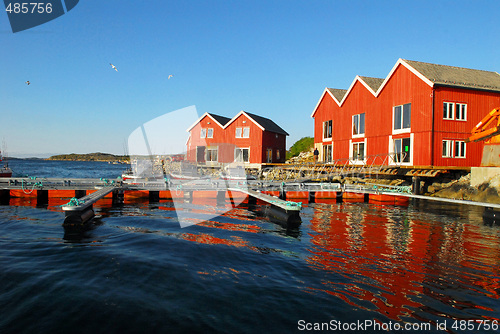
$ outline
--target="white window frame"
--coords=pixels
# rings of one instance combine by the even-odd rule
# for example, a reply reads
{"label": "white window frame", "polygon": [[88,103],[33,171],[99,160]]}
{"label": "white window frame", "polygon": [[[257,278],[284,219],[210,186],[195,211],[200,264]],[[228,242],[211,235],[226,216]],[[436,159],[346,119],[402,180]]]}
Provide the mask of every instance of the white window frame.
{"label": "white window frame", "polygon": [[[240,148],[236,147],[235,150],[234,155],[236,163],[237,162],[248,162],[250,161],[250,148],[246,147],[244,148]],[[248,160],[246,161],[244,159],[244,157],[243,150],[247,150],[248,152],[247,156]],[[237,153],[238,151],[242,152],[239,154],[241,154],[239,157]],[[241,157],[241,160],[238,158]]]}
{"label": "white window frame", "polygon": [[444,120],[448,120],[467,121],[467,105],[466,103],[462,103],[448,102],[444,101],[446,102],[443,102],[443,118]]}
{"label": "white window frame", "polygon": [[200,134],[200,138],[206,138],[207,130],[206,128],[201,128]]}
{"label": "white window frame", "polygon": [[[409,162],[397,162],[392,159],[390,161],[389,165],[400,166],[398,165],[407,166],[411,166],[413,163],[414,140],[414,134],[410,132],[409,140],[410,138],[410,147]],[[389,137],[389,143],[388,151],[390,155],[394,156],[398,153],[395,152],[395,141],[398,140],[402,140],[409,137],[399,138],[394,138],[391,134]]]}
{"label": "white window frame", "polygon": [[250,127],[237,127],[236,130],[236,138],[249,138],[250,136]]}
{"label": "white window frame", "polygon": [[443,102],[443,119],[446,120],[454,120],[455,112],[455,103],[451,102]]}
{"label": "white window frame", "polygon": [[[456,103],[455,106],[455,119],[459,121],[467,121],[467,104],[463,103]],[[463,106],[463,110],[462,108]]]}
{"label": "white window frame", "polygon": [[[349,158],[352,163],[356,165],[358,164],[362,164],[366,163],[367,159],[367,142],[365,137],[364,141],[359,141],[353,142],[351,139],[349,142]],[[354,156],[355,146],[359,147],[360,144],[363,144],[363,159],[359,160],[357,154],[356,157]]]}
{"label": "white window frame", "polygon": [[[352,116],[352,138],[361,138],[365,136],[365,113],[361,113]],[[359,132],[361,131],[361,115],[363,115],[363,125],[363,132]],[[355,129],[357,129],[357,133],[355,133]]]}
{"label": "white window frame", "polygon": [[[454,146],[454,156],[455,158],[464,159],[466,158],[466,145],[465,141],[457,140],[454,143],[453,148]],[[457,144],[461,145],[457,147]]]}
{"label": "white window frame", "polygon": [[[322,155],[322,161],[326,163],[328,162],[332,162],[333,160],[333,144],[325,144],[327,145],[322,145],[321,152],[320,154]],[[328,151],[327,147],[330,147],[329,151],[330,151],[329,157],[326,156],[325,151]]]}
{"label": "white window frame", "polygon": [[453,140],[445,139],[443,139],[442,142],[442,157],[445,158],[452,158],[453,156],[453,151],[454,145]]}
{"label": "white window frame", "polygon": [[[321,124],[323,124],[323,141],[328,141],[332,139],[333,133],[333,120],[327,120],[329,121],[325,121]],[[327,123],[330,123],[329,128],[330,132],[330,136],[327,136],[328,133],[326,133],[327,131]]]}
{"label": "white window frame", "polygon": [[[215,147],[206,147],[205,152],[205,161],[208,162],[218,162],[218,146],[213,146]],[[211,160],[207,159],[209,158],[209,151],[215,151],[216,153],[216,158],[215,160]],[[211,155],[210,155],[211,158],[213,156]]]}
{"label": "white window frame", "polygon": [[[398,105],[393,107],[392,120],[392,133],[394,134],[409,133],[411,132],[411,103],[405,103],[407,104]],[[405,119],[404,114],[404,106],[409,104],[410,108],[410,126],[406,128],[404,128]],[[397,108],[400,107],[401,109],[401,128],[399,129],[395,129],[396,113],[396,108]]]}
{"label": "white window frame", "polygon": [[213,138],[213,128],[208,128],[206,133],[206,138]]}

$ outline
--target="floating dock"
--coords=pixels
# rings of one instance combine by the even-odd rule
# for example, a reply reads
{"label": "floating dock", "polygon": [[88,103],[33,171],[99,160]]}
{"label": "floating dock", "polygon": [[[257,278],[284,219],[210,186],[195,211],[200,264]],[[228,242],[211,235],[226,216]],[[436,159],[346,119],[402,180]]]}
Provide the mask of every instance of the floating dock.
{"label": "floating dock", "polygon": [[38,205],[48,204],[48,199],[54,197],[71,198],[70,202],[61,207],[66,216],[65,223],[72,224],[82,224],[94,217],[93,204],[105,197],[112,197],[114,202],[122,202],[128,196],[146,198],[153,203],[163,199],[190,201],[202,192],[206,196],[225,200],[227,193],[231,199],[232,194],[239,193],[248,198],[250,204],[260,201],[266,205],[268,216],[291,225],[300,224],[300,213],[303,203],[310,203],[326,201],[365,202],[398,205],[408,205],[410,198],[450,203],[479,206],[487,208],[487,216],[500,219],[500,204],[487,203],[426,196],[413,194],[410,186],[393,186],[373,184],[356,184],[348,185],[328,182],[290,183],[271,181],[246,181],[203,179],[188,181],[159,180],[154,182],[148,181],[131,184],[122,182],[121,179],[112,180],[106,179],[73,179],[51,178],[0,178],[0,198],[5,204],[9,198],[25,198],[36,199]]}

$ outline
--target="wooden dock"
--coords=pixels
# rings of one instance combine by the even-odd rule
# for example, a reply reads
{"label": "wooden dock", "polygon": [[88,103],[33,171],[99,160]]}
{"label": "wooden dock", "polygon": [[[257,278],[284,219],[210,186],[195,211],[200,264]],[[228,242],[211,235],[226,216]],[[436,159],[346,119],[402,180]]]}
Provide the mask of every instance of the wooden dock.
{"label": "wooden dock", "polygon": [[107,186],[96,191],[90,194],[80,198],[73,197],[68,203],[62,206],[62,209],[65,213],[65,224],[81,224],[86,222],[95,216],[93,209],[93,204],[99,200],[103,198],[110,193],[117,190],[117,187],[111,186]]}
{"label": "wooden dock", "polygon": [[246,188],[228,188],[228,191],[234,192],[238,192],[243,193],[249,196],[249,203],[255,203],[257,199],[271,206],[267,212],[270,217],[280,221],[286,222],[289,225],[298,225],[301,221],[299,213],[300,213],[302,207],[301,202],[297,202],[287,201],[275,196],[265,194],[260,191],[250,189]]}
{"label": "wooden dock", "polygon": [[258,200],[264,203],[266,207],[266,211],[271,218],[279,220],[288,224],[300,224],[300,213],[303,203],[311,203],[329,200],[350,202],[354,201],[401,205],[408,205],[410,199],[429,200],[438,202],[478,206],[486,208],[489,216],[499,219],[500,204],[477,202],[458,199],[450,199],[412,194],[412,187],[400,187],[384,185],[364,184],[355,184],[349,185],[327,182],[312,182],[306,183],[296,182],[260,181],[235,181],[212,179],[203,179],[186,182],[186,181],[159,180],[132,184],[123,183],[120,179],[113,180],[103,179],[24,178],[0,178],[0,199],[7,203],[6,199],[13,197],[28,197],[37,201],[37,205],[47,204],[49,197],[71,198],[70,202],[62,207],[66,216],[65,223],[72,224],[79,224],[84,223],[94,217],[92,205],[112,192],[114,202],[122,200],[128,194],[145,194],[149,201],[157,201],[161,199],[180,200],[191,201],[197,192],[213,193],[215,197],[224,199],[227,192],[238,192],[247,196],[251,205]]}

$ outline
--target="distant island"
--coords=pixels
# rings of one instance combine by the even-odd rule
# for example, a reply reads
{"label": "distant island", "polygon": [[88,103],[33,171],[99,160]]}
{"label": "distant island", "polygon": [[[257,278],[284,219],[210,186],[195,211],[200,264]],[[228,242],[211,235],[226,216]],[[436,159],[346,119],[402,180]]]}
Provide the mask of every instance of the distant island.
{"label": "distant island", "polygon": [[117,162],[129,162],[129,156],[123,155],[116,155],[105,153],[96,152],[98,153],[78,154],[73,153],[69,154],[64,154],[51,156],[46,160],[58,160],[79,161],[94,161]]}

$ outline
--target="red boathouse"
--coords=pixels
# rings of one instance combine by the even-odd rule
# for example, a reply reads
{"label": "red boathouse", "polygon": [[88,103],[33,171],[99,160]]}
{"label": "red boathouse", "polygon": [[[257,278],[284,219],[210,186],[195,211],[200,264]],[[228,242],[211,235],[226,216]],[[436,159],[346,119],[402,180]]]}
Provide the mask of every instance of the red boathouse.
{"label": "red boathouse", "polygon": [[190,134],[187,144],[187,161],[202,163],[209,165],[216,165],[220,163],[242,162],[246,164],[281,163],[285,162],[286,144],[286,138],[289,134],[271,120],[245,111],[241,111],[231,119],[210,113],[205,113],[187,130]]}
{"label": "red boathouse", "polygon": [[402,165],[428,167],[463,167],[480,166],[483,143],[465,143],[465,139],[469,137],[471,129],[492,109],[500,106],[500,75],[495,72],[470,69],[399,59],[385,79],[356,76],[348,90],[326,88],[323,93],[311,116],[314,120],[314,135],[315,147],[320,151],[320,161],[326,162],[349,159],[352,164]]}

